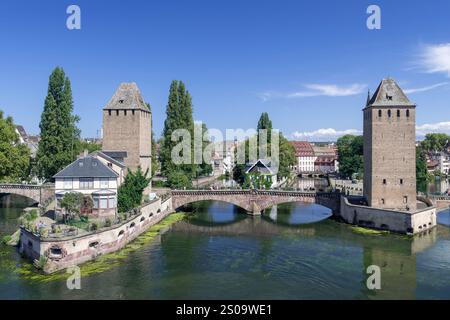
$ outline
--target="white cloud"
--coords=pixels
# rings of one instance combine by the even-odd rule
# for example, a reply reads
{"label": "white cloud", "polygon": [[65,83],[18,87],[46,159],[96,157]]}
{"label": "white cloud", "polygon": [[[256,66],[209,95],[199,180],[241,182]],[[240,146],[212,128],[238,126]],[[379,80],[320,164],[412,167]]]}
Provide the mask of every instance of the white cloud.
{"label": "white cloud", "polygon": [[[302,140],[320,141],[329,140],[335,140],[340,137],[348,134],[355,135],[361,135],[364,133],[360,130],[354,129],[338,130],[331,128],[324,128],[313,131],[305,132],[296,131],[291,134],[291,139]],[[450,134],[450,121],[444,122],[419,125],[416,126],[416,137],[424,137],[428,133],[445,133]]]}
{"label": "white cloud", "polygon": [[425,124],[417,126],[416,127],[416,135],[419,136],[424,136],[428,133],[445,133],[450,134],[450,122],[438,122],[440,123],[429,124]]}
{"label": "white cloud", "polygon": [[418,92],[422,92],[432,90],[439,87],[445,86],[450,84],[450,82],[441,82],[443,83],[439,83],[432,85],[419,88],[416,88],[406,89],[403,91],[407,94],[409,94]]}
{"label": "white cloud", "polygon": [[450,78],[450,43],[443,43],[445,44],[427,45],[423,48],[422,51],[419,63],[422,68],[428,73],[445,73]]}
{"label": "white cloud", "polygon": [[288,94],[287,97],[292,98],[301,97],[305,97],[326,96],[333,97],[350,96],[359,94],[363,92],[368,86],[361,84],[354,84],[347,86],[341,86],[329,84],[309,84],[304,86],[309,90],[305,91],[301,91]]}
{"label": "white cloud", "polygon": [[363,92],[367,87],[367,85],[361,84],[353,84],[345,86],[341,86],[332,84],[306,84],[304,90],[288,93],[284,93],[273,91],[269,91],[259,94],[259,97],[264,101],[274,98],[292,98],[315,97],[320,96],[337,97],[350,96],[359,94]]}
{"label": "white cloud", "polygon": [[318,140],[334,140],[341,136],[349,134],[356,135],[361,135],[363,131],[355,129],[338,130],[331,128],[323,128],[314,131],[308,132],[302,132],[296,131],[291,134],[292,138],[295,139]]}

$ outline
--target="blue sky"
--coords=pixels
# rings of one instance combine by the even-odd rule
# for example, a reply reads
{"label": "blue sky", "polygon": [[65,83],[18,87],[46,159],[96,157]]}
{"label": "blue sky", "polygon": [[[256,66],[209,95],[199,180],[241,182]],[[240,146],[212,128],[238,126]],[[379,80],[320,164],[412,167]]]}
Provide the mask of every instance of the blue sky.
{"label": "blue sky", "polygon": [[[0,2],[0,108],[32,133],[37,133],[50,73],[55,66],[62,66],[71,79],[76,113],[82,118],[79,124],[83,137],[95,137],[101,126],[101,109],[110,99],[120,82],[137,82],[145,99],[152,104],[155,132],[159,137],[163,126],[169,85],[172,79],[184,80],[193,97],[195,119],[205,122],[210,129],[254,128],[261,112],[268,112],[275,126],[291,139],[328,140],[347,132],[358,132],[362,127],[362,110],[369,88],[373,92],[382,78],[389,76],[394,78],[418,106],[417,115],[418,135],[432,131],[450,132],[450,2],[446,0],[422,1],[369,1],[357,0],[335,1],[196,0],[188,1],[124,1],[76,0],[30,1],[10,0]],[[67,30],[66,25],[66,9],[71,3],[81,7],[81,30]],[[367,8],[372,3],[381,7],[381,30],[369,30],[366,26]]]}

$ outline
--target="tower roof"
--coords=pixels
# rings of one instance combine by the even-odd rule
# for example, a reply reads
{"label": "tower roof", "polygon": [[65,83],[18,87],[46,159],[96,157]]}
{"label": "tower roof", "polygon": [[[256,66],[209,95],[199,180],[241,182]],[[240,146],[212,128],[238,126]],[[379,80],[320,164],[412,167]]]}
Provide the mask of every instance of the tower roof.
{"label": "tower roof", "polygon": [[412,102],[411,102],[402,90],[394,80],[390,78],[387,78],[382,80],[377,89],[372,97],[367,103],[366,107],[374,106],[378,107],[389,106],[406,106],[413,107],[416,105]]}
{"label": "tower roof", "polygon": [[121,83],[119,87],[111,99],[105,107],[104,110],[119,109],[138,109],[150,112],[143,100],[141,93],[136,83],[132,82],[133,83]]}

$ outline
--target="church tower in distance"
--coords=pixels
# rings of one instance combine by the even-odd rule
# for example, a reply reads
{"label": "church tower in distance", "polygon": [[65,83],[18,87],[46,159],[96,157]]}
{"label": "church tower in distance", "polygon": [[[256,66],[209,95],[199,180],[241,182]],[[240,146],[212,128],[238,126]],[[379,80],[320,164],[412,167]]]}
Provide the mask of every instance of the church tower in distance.
{"label": "church tower in distance", "polygon": [[124,163],[131,171],[135,171],[140,165],[144,173],[149,168],[149,176],[151,171],[151,113],[144,101],[135,82],[131,83],[121,83],[114,95],[103,110],[103,135],[102,150],[108,154],[120,154],[124,155]]}
{"label": "church tower in distance", "polygon": [[415,104],[411,102],[393,79],[389,78],[382,80],[373,96],[367,102],[367,106],[363,109],[364,121],[364,194],[369,206],[376,208],[385,209],[403,210],[412,212],[416,210],[416,169],[415,128]]}

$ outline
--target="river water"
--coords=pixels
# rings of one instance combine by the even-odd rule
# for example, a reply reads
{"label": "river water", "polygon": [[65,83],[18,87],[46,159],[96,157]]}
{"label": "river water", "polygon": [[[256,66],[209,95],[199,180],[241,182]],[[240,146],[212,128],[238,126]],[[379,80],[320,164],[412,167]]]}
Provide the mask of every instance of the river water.
{"label": "river water", "polygon": [[[300,203],[279,205],[266,211],[262,217],[250,217],[233,205],[220,202],[198,202],[192,208],[193,212],[184,220],[175,224],[166,232],[154,241],[131,253],[117,265],[103,272],[81,278],[81,290],[68,290],[65,280],[42,281],[28,279],[13,271],[25,263],[17,253],[15,248],[0,246],[0,299],[421,299],[450,299],[450,212],[440,213],[439,218],[440,225],[428,234],[413,239],[396,235],[366,235],[355,232],[350,226],[327,219],[330,215],[330,210],[317,205]],[[21,212],[19,208],[0,208],[0,236],[11,233],[17,228],[17,219]],[[381,290],[368,290],[366,286],[367,268],[370,264],[381,267]]]}

